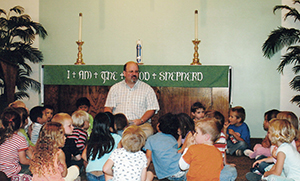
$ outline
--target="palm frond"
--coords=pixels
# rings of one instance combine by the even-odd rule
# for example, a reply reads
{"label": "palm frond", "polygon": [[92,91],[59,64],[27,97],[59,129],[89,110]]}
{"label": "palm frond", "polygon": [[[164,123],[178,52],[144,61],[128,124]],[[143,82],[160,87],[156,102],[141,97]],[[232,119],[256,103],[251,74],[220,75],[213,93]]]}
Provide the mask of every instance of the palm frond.
{"label": "palm frond", "polygon": [[25,62],[21,64],[18,65],[20,66],[24,68],[25,69],[20,68],[20,70],[22,70],[26,72],[26,75],[30,76],[32,72],[32,70],[30,66]]}
{"label": "palm frond", "polygon": [[18,37],[16,38],[21,38],[25,43],[32,44],[35,38],[34,33],[31,28],[29,28],[25,30],[20,29],[16,29],[11,32],[11,34],[12,38]]}
{"label": "palm frond", "polygon": [[12,8],[11,7],[10,11],[13,11],[18,14],[23,14],[24,12],[24,8],[20,6],[16,6]]}
{"label": "palm frond", "polygon": [[8,24],[8,20],[6,18],[0,17],[0,27],[3,31]]}
{"label": "palm frond", "polygon": [[21,46],[23,47],[19,49],[20,53],[22,54],[24,58],[28,59],[30,62],[35,63],[39,63],[43,61],[43,55],[41,51],[40,51],[36,48],[34,48],[28,45],[23,45],[25,46]]}
{"label": "palm frond", "polygon": [[280,9],[280,10],[284,9],[289,10],[288,13],[287,12],[284,16],[284,20],[286,20],[289,16],[294,17],[294,22],[298,21],[296,20],[300,21],[300,15],[298,11],[296,9],[286,5],[278,5],[274,7],[273,12],[274,14],[276,10]]}
{"label": "palm frond", "polygon": [[287,49],[288,53],[287,53],[283,56],[282,60],[279,65],[277,69],[280,73],[282,73],[284,68],[286,65],[294,63],[296,66],[296,64],[300,64],[300,46],[291,46]]}
{"label": "palm frond", "polygon": [[300,36],[299,38],[300,32],[300,30],[294,28],[290,28],[280,27],[277,29],[272,31],[265,42],[264,43],[262,47],[262,50],[265,57],[270,58],[276,53],[284,47],[287,46],[289,46],[296,43],[300,41]]}
{"label": "palm frond", "polygon": [[298,91],[300,91],[300,76],[295,76],[291,82],[289,84],[291,89]]}
{"label": "palm frond", "polygon": [[2,14],[6,15],[6,11],[4,9],[0,9],[0,17],[1,15]]}
{"label": "palm frond", "polygon": [[15,100],[17,100],[25,98],[30,98],[28,94],[29,93],[27,93],[23,91],[17,91],[19,92],[15,92],[14,97]]}
{"label": "palm frond", "polygon": [[300,65],[297,65],[293,67],[292,70],[295,74],[298,74],[300,71]]}
{"label": "palm frond", "polygon": [[296,103],[297,106],[300,107],[300,95],[298,95],[294,96],[290,101],[293,103]]}
{"label": "palm frond", "polygon": [[34,22],[31,21],[30,24],[31,28],[32,26],[36,32],[35,34],[36,34],[43,38],[44,39],[45,39],[47,35],[48,35],[46,30],[45,29],[40,23]]}
{"label": "palm frond", "polygon": [[16,85],[18,89],[18,90],[23,91],[25,91],[29,89],[30,88],[39,93],[40,93],[40,88],[41,86],[39,82],[33,79],[28,77],[28,73],[21,69],[19,69],[18,72],[17,80],[16,81]]}
{"label": "palm frond", "polygon": [[8,23],[8,26],[10,29],[21,28],[30,26],[31,19],[29,15],[22,15],[20,16],[11,16],[8,21],[9,25]]}

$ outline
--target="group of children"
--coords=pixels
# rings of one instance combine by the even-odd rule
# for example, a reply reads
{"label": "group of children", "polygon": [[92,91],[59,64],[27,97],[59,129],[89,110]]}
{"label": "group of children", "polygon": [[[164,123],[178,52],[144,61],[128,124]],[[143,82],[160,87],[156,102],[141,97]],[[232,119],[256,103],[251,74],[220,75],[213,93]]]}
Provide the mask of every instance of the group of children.
{"label": "group of children", "polygon": [[[94,118],[88,113],[90,105],[88,98],[79,98],[76,104],[77,109],[71,116],[66,113],[60,113],[53,115],[53,109],[49,106],[43,107],[39,106],[32,108],[29,112],[29,117],[32,123],[28,124],[28,109],[19,102],[15,102],[5,109],[1,115],[0,150],[0,176],[4,174],[12,180],[22,179],[43,180],[77,180],[80,173],[85,173],[88,181],[121,180],[152,180],[155,176],[159,179],[176,180],[215,180],[228,181],[235,180],[237,176],[237,171],[234,164],[227,163],[226,154],[239,156],[244,155],[258,159],[254,164],[255,169],[247,175],[250,179],[254,178],[252,174],[258,175],[259,179],[292,179],[296,180],[300,178],[300,157],[296,148],[298,121],[292,114],[275,110],[270,111],[265,114],[264,128],[269,131],[262,144],[254,146],[254,151],[250,150],[250,132],[245,120],[246,115],[243,107],[238,106],[230,108],[228,123],[219,111],[208,110],[199,102],[194,103],[191,108],[192,119],[188,114],[183,113],[177,114],[168,113],[160,117],[156,126],[156,133],[152,135],[145,132],[141,126],[129,125],[126,117],[122,114],[114,114],[107,112],[100,112]],[[263,171],[259,170],[264,167]],[[267,163],[272,162],[276,164]]]}
{"label": "group of children", "polygon": [[293,112],[287,111],[279,111],[275,109],[267,111],[264,115],[263,129],[268,133],[263,140],[261,144],[256,144],[253,149],[254,150],[246,149],[243,153],[253,159],[257,160],[253,164],[251,171],[246,174],[246,179],[250,181],[270,180],[271,178],[274,180],[299,180],[300,176],[300,146],[298,130],[299,126],[299,121],[297,117]]}

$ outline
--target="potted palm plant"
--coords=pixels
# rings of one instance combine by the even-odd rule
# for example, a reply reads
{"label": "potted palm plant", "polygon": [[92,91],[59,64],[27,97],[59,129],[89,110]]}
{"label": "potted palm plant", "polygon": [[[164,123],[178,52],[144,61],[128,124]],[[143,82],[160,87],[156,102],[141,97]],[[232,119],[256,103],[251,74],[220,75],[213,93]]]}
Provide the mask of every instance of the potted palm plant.
{"label": "potted palm plant", "polygon": [[[33,47],[32,45],[35,39],[36,35],[38,35],[44,39],[48,35],[45,29],[40,23],[32,21],[30,16],[24,13],[24,8],[20,6],[15,6],[7,12],[3,9],[0,9],[0,57],[5,60],[17,66],[16,77],[14,82],[11,83],[17,87],[18,91],[14,95],[14,99],[21,99],[26,97],[29,98],[29,96],[26,90],[31,89],[37,92],[40,92],[40,83],[30,77],[32,70],[28,62],[39,63],[43,61],[43,56],[41,51]],[[9,72],[5,69],[0,67],[0,75],[4,75],[8,76],[13,72]],[[3,84],[9,84],[8,82]]]}
{"label": "potted palm plant", "polygon": [[[267,39],[264,43],[262,47],[263,52],[265,57],[270,58],[276,53],[286,47],[287,47],[287,53],[282,56],[282,59],[277,69],[282,74],[284,69],[288,64],[293,64],[292,70],[296,76],[289,83],[292,90],[300,91],[300,75],[298,74],[300,70],[300,48],[299,44],[300,40],[300,30],[295,28],[289,28],[281,26],[271,32]],[[280,10],[284,9],[288,11],[284,16],[284,21],[288,18],[294,18],[295,23],[300,23],[300,15],[298,11],[294,8],[286,5],[278,5],[273,8],[273,14],[276,10]],[[296,103],[300,108],[300,95],[295,95],[291,100],[291,102]],[[300,0],[293,0],[295,5],[300,4]]]}

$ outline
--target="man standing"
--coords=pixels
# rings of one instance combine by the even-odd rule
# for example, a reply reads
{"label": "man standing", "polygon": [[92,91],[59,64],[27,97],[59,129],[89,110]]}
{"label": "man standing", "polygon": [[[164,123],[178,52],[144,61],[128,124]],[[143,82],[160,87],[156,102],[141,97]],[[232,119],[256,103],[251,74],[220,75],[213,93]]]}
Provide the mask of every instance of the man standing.
{"label": "man standing", "polygon": [[139,75],[139,68],[137,63],[130,61],[125,64],[123,72],[125,80],[117,83],[110,88],[106,101],[104,111],[112,112],[113,114],[122,113],[126,116],[130,124],[140,125],[146,122],[159,110],[159,106],[156,95],[153,89],[147,84],[143,82],[138,79]]}

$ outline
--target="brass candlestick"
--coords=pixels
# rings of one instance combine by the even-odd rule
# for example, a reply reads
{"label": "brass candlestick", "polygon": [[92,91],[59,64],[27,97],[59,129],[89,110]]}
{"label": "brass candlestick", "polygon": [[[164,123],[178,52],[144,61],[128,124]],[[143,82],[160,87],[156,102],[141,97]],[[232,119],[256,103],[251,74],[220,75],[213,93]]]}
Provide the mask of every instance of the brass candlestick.
{"label": "brass candlestick", "polygon": [[198,45],[201,41],[197,39],[196,39],[192,41],[194,45],[194,51],[195,49],[193,61],[191,64],[192,65],[203,65],[199,62],[199,58],[197,57],[199,57],[198,50]]}
{"label": "brass candlestick", "polygon": [[84,42],[82,41],[76,41],[76,42],[78,46],[78,52],[77,57],[78,55],[77,62],[76,61],[75,65],[83,65],[86,63],[83,62],[82,55],[83,57],[82,52],[82,46]]}

